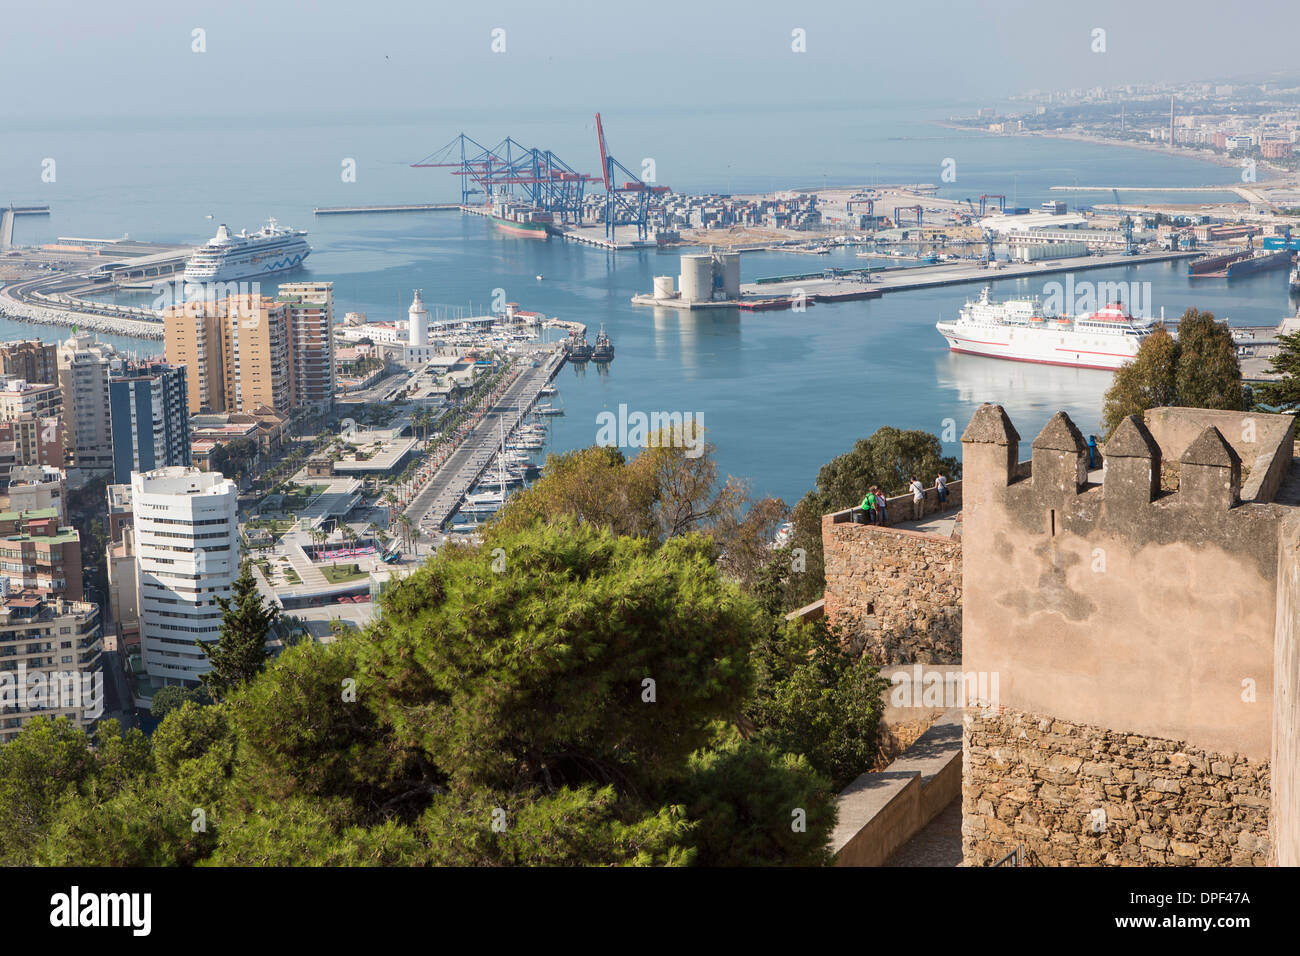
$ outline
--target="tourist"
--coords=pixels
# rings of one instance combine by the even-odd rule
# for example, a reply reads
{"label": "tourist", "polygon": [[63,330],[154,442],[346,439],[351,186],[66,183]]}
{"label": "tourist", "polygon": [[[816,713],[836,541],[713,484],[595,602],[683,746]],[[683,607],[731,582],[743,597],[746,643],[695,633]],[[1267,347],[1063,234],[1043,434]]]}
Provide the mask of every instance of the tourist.
{"label": "tourist", "polygon": [[924,487],[916,476],[912,475],[908,488],[912,492],[913,516],[915,520],[920,520],[924,512],[924,506],[925,492]]}
{"label": "tourist", "polygon": [[946,504],[948,497],[948,493],[946,477],[941,473],[936,476],[935,481],[936,494],[938,499],[940,511],[946,510]]}
{"label": "tourist", "polygon": [[872,486],[873,494],[874,492],[877,523],[883,526],[888,523],[887,508],[886,498],[879,486]]}
{"label": "tourist", "polygon": [[1090,434],[1088,442],[1088,465],[1089,469],[1095,469],[1099,467],[1098,458],[1097,437]]}
{"label": "tourist", "polygon": [[[876,502],[875,489],[873,485],[868,491],[861,504],[860,509],[864,522],[870,524],[875,524],[876,512],[875,513]],[[855,519],[858,517],[855,513]]]}

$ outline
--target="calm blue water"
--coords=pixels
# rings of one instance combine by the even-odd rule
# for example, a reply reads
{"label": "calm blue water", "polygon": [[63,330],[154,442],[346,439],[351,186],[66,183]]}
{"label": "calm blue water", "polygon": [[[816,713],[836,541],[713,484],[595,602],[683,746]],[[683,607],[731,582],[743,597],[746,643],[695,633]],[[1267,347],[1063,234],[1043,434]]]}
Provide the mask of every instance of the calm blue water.
{"label": "calm blue water", "polygon": [[[73,133],[28,126],[10,130],[0,162],[0,200],[51,202],[50,219],[19,219],[17,242],[31,243],[68,235],[201,242],[219,221],[252,228],[270,215],[311,232],[310,268],[292,277],[333,280],[338,311],[365,311],[372,320],[403,317],[413,288],[423,288],[426,302],[485,307],[498,287],[526,308],[607,328],[618,353],[607,372],[566,366],[557,380],[567,415],[553,420],[553,450],[592,444],[602,409],[701,413],[723,473],[748,478],[755,493],[795,500],[811,485],[821,464],[885,423],[953,435],[948,451],[981,401],[1003,403],[1027,442],[1058,408],[1066,408],[1085,431],[1095,430],[1109,374],[950,355],[932,325],[978,291],[974,286],[890,295],[873,302],[818,305],[803,313],[683,312],[632,306],[630,296],[651,290],[653,275],[678,273],[678,252],[607,253],[576,244],[503,238],[483,218],[440,213],[313,218],[315,205],[456,199],[455,179],[439,170],[407,168],[464,128],[490,146],[505,135],[552,148],[577,168],[597,169],[590,116],[558,113],[520,123],[502,116],[343,119],[282,124],[233,121],[222,129],[154,121]],[[1135,150],[954,132],[928,123],[951,112],[942,106],[841,111],[604,115],[612,150],[630,168],[653,156],[660,180],[682,190],[753,191],[792,186],[884,182],[940,182],[940,163],[955,158],[959,178],[940,193],[955,198],[1002,192],[1022,207],[1072,195],[1049,192],[1051,185],[1212,185],[1232,183],[1237,171]],[[1294,311],[1283,270],[1238,280],[1186,280],[1184,266],[1162,264],[1079,273],[1075,281],[1149,281],[1153,312],[1176,316],[1192,304],[1246,325],[1270,325]],[[864,264],[850,252],[821,257],[759,252],[742,256],[742,279]],[[993,295],[1041,294],[1048,278],[995,282]],[[66,330],[0,323],[0,336],[66,337]],[[358,182],[342,184],[338,170],[344,157],[357,159]],[[57,182],[39,183],[40,159],[57,159]],[[1079,203],[1108,202],[1109,194],[1079,194]],[[1124,192],[1125,202],[1152,198]]]}

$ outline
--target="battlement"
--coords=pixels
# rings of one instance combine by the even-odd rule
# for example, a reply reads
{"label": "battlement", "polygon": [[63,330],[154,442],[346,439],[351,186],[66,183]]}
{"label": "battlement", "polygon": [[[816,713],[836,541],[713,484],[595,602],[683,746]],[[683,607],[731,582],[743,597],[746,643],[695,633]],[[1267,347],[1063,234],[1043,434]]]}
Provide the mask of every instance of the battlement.
{"label": "battlement", "polygon": [[1051,535],[1067,532],[1084,535],[1106,530],[1134,539],[1169,544],[1218,538],[1230,549],[1249,548],[1247,537],[1265,546],[1255,549],[1260,563],[1275,564],[1276,524],[1289,507],[1274,502],[1291,465],[1295,423],[1292,416],[1182,408],[1159,408],[1124,420],[1102,449],[1103,469],[1089,472],[1087,444],[1067,414],[1059,411],[1033,441],[1030,467],[1018,462],[1020,437],[1001,406],[984,404],[976,413],[963,437],[966,508],[978,510],[980,503],[997,499],[1010,510],[1012,519],[1026,529],[1043,528]]}

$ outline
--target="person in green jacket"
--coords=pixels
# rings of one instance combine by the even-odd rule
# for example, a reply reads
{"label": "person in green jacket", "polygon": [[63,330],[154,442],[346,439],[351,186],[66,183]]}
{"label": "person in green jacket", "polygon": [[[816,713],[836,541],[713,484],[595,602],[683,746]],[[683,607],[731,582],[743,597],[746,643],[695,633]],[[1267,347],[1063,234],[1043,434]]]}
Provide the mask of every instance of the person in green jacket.
{"label": "person in green jacket", "polygon": [[874,488],[868,491],[861,504],[861,509],[865,512],[867,524],[875,524],[877,520],[876,501],[876,496]]}

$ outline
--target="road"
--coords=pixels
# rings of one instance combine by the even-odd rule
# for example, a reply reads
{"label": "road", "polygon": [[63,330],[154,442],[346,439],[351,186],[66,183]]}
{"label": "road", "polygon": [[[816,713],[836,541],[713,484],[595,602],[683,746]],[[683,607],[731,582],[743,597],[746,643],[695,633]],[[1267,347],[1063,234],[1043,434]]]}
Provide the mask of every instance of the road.
{"label": "road", "polygon": [[405,510],[405,514],[418,524],[426,534],[440,529],[490,462],[500,443],[503,418],[505,433],[509,436],[535,402],[541,389],[549,382],[563,362],[562,353],[552,353],[537,368],[525,368],[446,460],[431,479],[415,496]]}

